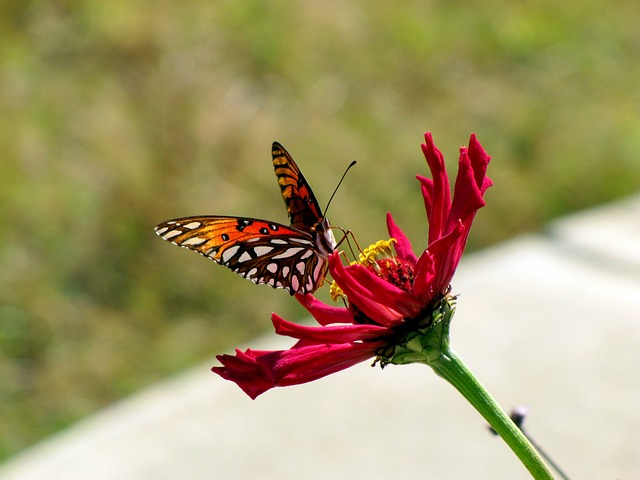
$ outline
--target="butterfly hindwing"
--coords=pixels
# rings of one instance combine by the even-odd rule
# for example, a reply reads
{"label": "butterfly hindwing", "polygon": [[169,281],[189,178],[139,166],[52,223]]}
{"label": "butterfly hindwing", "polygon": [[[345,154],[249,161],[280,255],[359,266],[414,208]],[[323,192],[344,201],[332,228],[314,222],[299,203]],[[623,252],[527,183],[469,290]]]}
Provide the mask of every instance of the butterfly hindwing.
{"label": "butterfly hindwing", "polygon": [[258,284],[267,284],[275,288],[285,288],[290,294],[313,292],[321,285],[326,271],[326,257],[319,254],[315,249],[314,238],[311,234],[276,223],[252,218],[212,216],[199,216],[172,220],[156,226],[156,233],[165,239],[179,246],[193,250],[227,267],[244,277]]}

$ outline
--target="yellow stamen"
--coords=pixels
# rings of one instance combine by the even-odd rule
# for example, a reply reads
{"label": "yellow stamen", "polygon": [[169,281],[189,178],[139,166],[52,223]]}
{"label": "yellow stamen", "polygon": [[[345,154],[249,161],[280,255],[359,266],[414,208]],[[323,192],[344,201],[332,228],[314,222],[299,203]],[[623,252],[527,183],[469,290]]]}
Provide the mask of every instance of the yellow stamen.
{"label": "yellow stamen", "polygon": [[343,291],[338,286],[334,280],[331,284],[330,287],[330,295],[331,299],[335,302],[338,302],[340,298],[346,298],[346,297]]}
{"label": "yellow stamen", "polygon": [[393,258],[394,256],[392,245],[397,241],[393,238],[386,240],[381,240],[364,249],[364,250],[360,255],[357,263],[366,266],[377,266],[376,261],[380,258]]}

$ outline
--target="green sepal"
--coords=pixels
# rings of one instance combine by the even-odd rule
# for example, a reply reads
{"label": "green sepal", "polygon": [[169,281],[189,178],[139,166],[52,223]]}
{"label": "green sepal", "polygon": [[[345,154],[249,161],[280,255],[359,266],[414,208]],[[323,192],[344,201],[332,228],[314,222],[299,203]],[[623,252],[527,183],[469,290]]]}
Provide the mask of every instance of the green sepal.
{"label": "green sepal", "polygon": [[378,354],[377,361],[383,367],[388,364],[397,364],[422,363],[428,365],[440,358],[449,348],[449,330],[451,321],[455,312],[456,296],[445,295],[429,310],[427,314],[413,324],[413,328],[398,338],[392,346],[386,351]]}

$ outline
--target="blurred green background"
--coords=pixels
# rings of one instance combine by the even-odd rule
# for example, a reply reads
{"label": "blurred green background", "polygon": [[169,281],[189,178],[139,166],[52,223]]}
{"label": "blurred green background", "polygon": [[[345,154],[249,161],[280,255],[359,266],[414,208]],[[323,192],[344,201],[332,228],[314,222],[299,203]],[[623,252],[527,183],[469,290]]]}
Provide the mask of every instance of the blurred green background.
{"label": "blurred green background", "polygon": [[247,215],[285,222],[286,215],[270,162],[270,142],[280,140],[298,161],[323,206],[350,160],[359,160],[334,200],[329,216],[333,224],[352,229],[362,245],[385,237],[384,213],[389,209],[417,247],[424,247],[426,227],[416,173],[428,173],[419,146],[424,131],[429,129],[454,170],[458,149],[474,131],[493,158],[489,173],[496,185],[487,193],[488,207],[479,212],[469,248],[480,248],[521,233],[539,230],[553,218],[637,192],[640,176],[640,31],[639,2],[509,2],[273,0],[69,1],[0,1],[0,153],[0,458],[4,458],[78,419],[161,378],[231,349],[270,327],[269,314],[274,310],[294,320],[305,314],[284,291],[257,287],[195,254],[161,241],[152,231],[155,223],[177,216],[201,214]]}

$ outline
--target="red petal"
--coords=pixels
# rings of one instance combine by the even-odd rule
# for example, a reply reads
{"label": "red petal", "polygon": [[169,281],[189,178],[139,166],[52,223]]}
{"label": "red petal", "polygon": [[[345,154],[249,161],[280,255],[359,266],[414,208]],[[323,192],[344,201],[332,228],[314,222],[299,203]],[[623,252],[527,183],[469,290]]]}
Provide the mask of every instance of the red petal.
{"label": "red petal", "polygon": [[480,185],[476,184],[476,172],[473,167],[466,148],[462,147],[460,150],[459,168],[454,189],[454,195],[450,215],[446,229],[448,234],[449,229],[454,228],[458,221],[469,222],[468,228],[471,227],[470,223],[477,210],[483,207],[485,203],[481,189],[482,181]]}
{"label": "red petal", "polygon": [[441,293],[445,292],[449,285],[462,256],[466,242],[470,230],[464,226],[462,222],[458,221],[456,228],[429,246],[428,250],[432,255],[435,266],[436,276],[434,280],[434,290]]}
{"label": "red petal", "polygon": [[288,386],[309,382],[342,370],[375,356],[374,351],[381,346],[378,342],[369,343],[351,343],[335,345],[312,345],[295,347],[289,350],[273,351],[255,351],[250,349],[245,352],[236,349],[236,356],[228,355],[220,355],[216,358],[224,365],[221,367],[213,367],[212,371],[227,380],[234,382],[248,395],[253,399],[272,388],[280,386]]}
{"label": "red petal", "polygon": [[375,296],[372,292],[368,291],[357,283],[334,271],[332,275],[341,288],[347,296],[350,303],[357,306],[362,312],[365,315],[380,325],[389,326],[396,324],[402,317],[400,313],[374,300]]}
{"label": "red petal", "polygon": [[318,300],[311,294],[301,295],[303,294],[296,294],[295,297],[313,316],[320,325],[327,325],[335,323],[345,324],[346,323],[354,323],[353,315],[351,313],[348,309],[341,307],[330,306]]}
{"label": "red petal", "polygon": [[475,174],[476,184],[480,187],[482,195],[492,185],[492,181],[486,175],[486,171],[491,158],[484,149],[478,140],[475,134],[472,134],[470,138],[468,152]]}
{"label": "red petal", "polygon": [[[425,209],[427,215],[427,219],[429,220],[433,206],[433,195],[434,187],[433,180],[429,178],[420,175],[416,175],[416,177],[419,181],[421,186],[421,190],[423,197]],[[429,225],[428,221],[426,225]]]}
{"label": "red petal", "polygon": [[[350,266],[348,271],[343,265],[338,255],[332,255],[329,259],[330,271],[333,278],[347,296],[350,302],[357,306],[367,317],[384,326],[396,325],[405,315],[393,307],[399,302],[395,301],[388,304],[381,300],[385,295],[386,290],[392,287],[400,290],[369,272],[366,268],[359,265]],[[403,310],[408,306],[403,305]]]}
{"label": "red petal", "polygon": [[374,356],[374,351],[379,347],[379,343],[350,343],[346,344],[322,345],[313,345],[290,349],[282,352],[278,352],[260,357],[258,361],[265,370],[270,372],[274,379],[274,386],[285,386],[306,383],[345,369],[370,358]]}
{"label": "red petal", "polygon": [[443,154],[436,148],[430,132],[424,134],[425,144],[420,145],[431,171],[433,180],[433,189],[431,201],[431,210],[427,212],[429,224],[429,244],[440,236],[448,217],[451,204],[450,189],[448,177],[446,172]]}
{"label": "red petal", "polygon": [[[371,293],[370,301],[378,303],[396,312],[399,312],[400,317],[409,317],[413,316],[419,312],[421,308],[421,304],[409,293],[379,277],[373,273],[366,267],[359,265],[344,267],[348,274],[358,283]],[[391,325],[397,324],[399,318],[395,318]],[[377,320],[374,316],[370,318]]]}
{"label": "red petal", "polygon": [[409,240],[404,233],[396,224],[393,219],[391,214],[387,212],[387,227],[390,236],[396,240],[394,247],[398,257],[415,265],[417,258],[413,251],[411,244]]}
{"label": "red petal", "polygon": [[248,350],[245,353],[237,349],[236,356],[230,355],[219,355],[215,358],[224,366],[220,367],[212,367],[212,371],[227,380],[235,382],[247,395],[253,399],[273,387],[274,385],[268,372],[257,362],[257,358],[261,355],[267,354],[272,352]]}
{"label": "red petal", "polygon": [[376,338],[388,333],[388,329],[382,326],[359,324],[340,325],[316,327],[300,325],[286,320],[274,313],[272,319],[277,334],[287,336],[305,341],[305,342],[334,344],[345,343]]}

